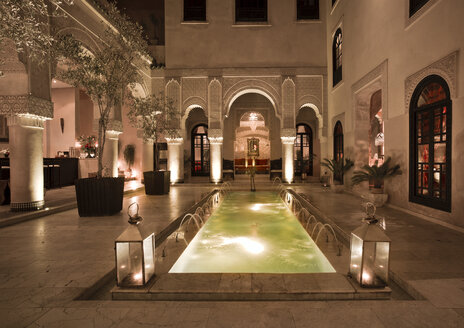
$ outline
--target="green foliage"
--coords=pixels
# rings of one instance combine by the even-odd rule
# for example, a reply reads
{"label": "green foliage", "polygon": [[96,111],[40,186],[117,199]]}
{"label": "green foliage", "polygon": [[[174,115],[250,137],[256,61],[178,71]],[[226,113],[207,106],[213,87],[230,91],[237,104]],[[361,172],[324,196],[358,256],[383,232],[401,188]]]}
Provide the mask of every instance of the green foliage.
{"label": "green foliage", "polygon": [[[146,140],[150,139],[157,143],[161,141],[163,137],[176,138],[180,137],[179,133],[180,119],[180,114],[175,107],[173,101],[162,94],[157,95],[151,95],[144,98],[131,96],[129,101],[130,109],[128,113],[128,117],[132,125],[142,130],[144,139]],[[157,169],[159,166],[158,151],[155,154],[155,162]]]}
{"label": "green foliage", "polygon": [[365,165],[361,168],[363,170],[354,171],[352,178],[352,184],[355,185],[360,183],[364,181],[372,181],[375,188],[381,188],[383,185],[386,178],[392,177],[396,175],[400,175],[402,173],[399,165],[391,165],[391,157],[388,157],[380,167],[377,160],[373,166]]}
{"label": "green foliage", "polygon": [[322,162],[321,163],[322,166],[326,167],[331,171],[333,175],[333,179],[336,181],[342,182],[343,177],[344,173],[345,173],[354,166],[354,162],[349,159],[344,158],[340,160],[324,158]]}
{"label": "green foliage", "polygon": [[123,152],[124,158],[130,170],[131,166],[134,164],[135,158],[135,145],[131,144],[127,144]]}
{"label": "green foliage", "polygon": [[64,12],[60,9],[63,4],[72,4],[74,0],[0,0],[0,49],[3,42],[7,39],[11,40],[14,44],[18,53],[27,52],[28,57],[38,63],[42,63],[50,59],[51,51],[54,42],[54,38],[50,33],[49,18],[53,15],[64,15]]}
{"label": "green foliage", "polygon": [[120,13],[114,4],[109,3],[102,8],[107,19],[113,25],[107,27],[104,33],[100,48],[89,51],[78,41],[71,36],[65,35],[58,38],[55,49],[57,53],[63,57],[62,65],[67,68],[57,74],[61,79],[83,89],[90,97],[99,110],[98,149],[98,177],[102,176],[103,167],[102,162],[106,133],[110,119],[110,113],[118,110],[125,102],[128,96],[128,87],[142,80],[138,70],[144,66],[143,58],[146,54],[147,44],[143,36],[141,27],[137,24],[132,23],[125,15]]}

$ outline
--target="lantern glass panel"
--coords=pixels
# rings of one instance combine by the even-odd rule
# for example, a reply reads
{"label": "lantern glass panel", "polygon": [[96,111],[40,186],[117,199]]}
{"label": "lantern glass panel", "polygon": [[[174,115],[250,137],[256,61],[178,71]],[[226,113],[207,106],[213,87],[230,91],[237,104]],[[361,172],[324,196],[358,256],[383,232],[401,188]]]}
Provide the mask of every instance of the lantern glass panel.
{"label": "lantern glass panel", "polygon": [[390,242],[377,242],[376,244],[375,267],[375,273],[377,277],[385,283],[389,282],[388,281],[389,259],[390,246]]}
{"label": "lantern glass panel", "polygon": [[144,259],[145,267],[145,282],[148,282],[154,273],[154,252],[153,248],[154,248],[153,234],[146,238],[143,242]]}
{"label": "lantern glass panel", "polygon": [[352,234],[351,243],[351,256],[350,271],[352,276],[355,280],[360,281],[361,275],[362,262],[363,250],[363,241],[358,237],[356,235]]}
{"label": "lantern glass panel", "polygon": [[142,243],[138,242],[117,242],[116,245],[117,267],[118,273],[118,285],[134,286],[143,285],[144,281],[143,277],[142,264],[143,253],[142,252]]}
{"label": "lantern glass panel", "polygon": [[389,242],[364,242],[364,255],[362,276],[361,285],[368,287],[381,287],[386,285],[388,273],[388,262]]}

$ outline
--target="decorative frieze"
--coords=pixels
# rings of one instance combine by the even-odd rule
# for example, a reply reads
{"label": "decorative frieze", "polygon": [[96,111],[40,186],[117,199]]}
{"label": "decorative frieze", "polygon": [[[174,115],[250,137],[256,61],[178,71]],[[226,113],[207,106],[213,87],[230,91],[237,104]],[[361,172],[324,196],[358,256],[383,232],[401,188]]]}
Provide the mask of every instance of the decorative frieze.
{"label": "decorative frieze", "polygon": [[442,77],[447,83],[450,90],[451,97],[453,98],[457,97],[457,70],[458,56],[459,52],[456,51],[437,61],[423,69],[408,77],[405,82],[405,113],[409,112],[411,98],[414,91],[418,84],[426,77],[430,75],[438,75]]}
{"label": "decorative frieze", "polygon": [[208,137],[210,144],[222,144],[223,142],[223,133],[222,129],[208,129]]}
{"label": "decorative frieze", "polygon": [[16,96],[0,96],[0,115],[12,116],[21,114],[25,114],[32,115],[46,119],[53,119],[53,103],[48,100],[32,96],[33,95],[18,95]]}

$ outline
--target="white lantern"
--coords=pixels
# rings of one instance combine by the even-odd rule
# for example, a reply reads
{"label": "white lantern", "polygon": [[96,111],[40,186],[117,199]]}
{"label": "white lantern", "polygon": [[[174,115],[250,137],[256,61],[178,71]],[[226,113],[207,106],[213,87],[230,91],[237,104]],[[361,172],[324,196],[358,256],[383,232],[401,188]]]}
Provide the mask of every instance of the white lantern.
{"label": "white lantern", "polygon": [[[132,287],[143,286],[153,277],[155,270],[155,242],[154,233],[147,230],[141,223],[142,219],[138,214],[138,204],[134,203],[129,206],[129,220],[130,226],[116,239],[115,244],[116,269],[117,273],[117,285],[121,287]],[[132,205],[136,205],[136,213],[132,215],[130,213]]]}
{"label": "white lantern", "polygon": [[381,228],[377,225],[378,221],[373,215],[363,220],[362,225],[351,233],[351,250],[350,273],[351,277],[355,279],[362,287],[380,288],[386,286],[388,282],[389,261],[389,257],[391,241]]}

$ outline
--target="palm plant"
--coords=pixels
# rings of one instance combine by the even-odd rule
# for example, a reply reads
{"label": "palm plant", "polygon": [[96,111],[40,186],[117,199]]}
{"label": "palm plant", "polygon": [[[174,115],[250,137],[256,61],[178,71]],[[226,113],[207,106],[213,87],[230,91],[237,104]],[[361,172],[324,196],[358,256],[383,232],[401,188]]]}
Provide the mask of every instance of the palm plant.
{"label": "palm plant", "polygon": [[332,172],[334,181],[337,181],[343,184],[343,176],[347,171],[353,167],[354,163],[349,159],[341,158],[343,159],[330,159],[324,158],[322,163],[321,161],[322,166],[326,167]]}
{"label": "palm plant", "polygon": [[402,173],[400,169],[400,165],[391,165],[391,157],[388,157],[379,167],[377,160],[373,166],[365,165],[360,170],[354,171],[352,178],[352,184],[355,185],[360,183],[364,181],[372,181],[374,188],[382,188],[384,183],[385,179]]}

